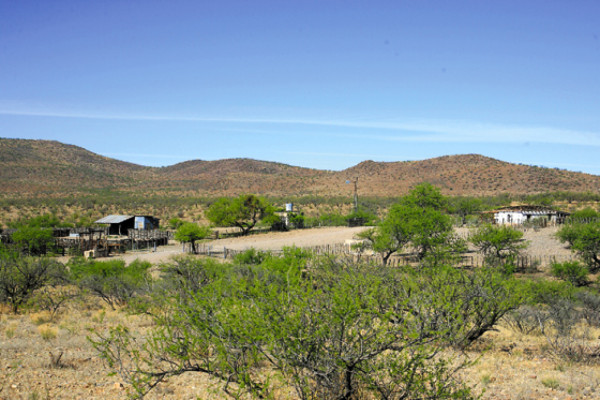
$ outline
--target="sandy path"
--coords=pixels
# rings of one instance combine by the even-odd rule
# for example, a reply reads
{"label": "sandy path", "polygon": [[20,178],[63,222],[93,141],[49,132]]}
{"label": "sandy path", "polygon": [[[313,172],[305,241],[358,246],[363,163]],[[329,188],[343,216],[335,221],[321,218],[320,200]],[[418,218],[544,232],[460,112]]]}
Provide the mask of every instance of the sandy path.
{"label": "sandy path", "polygon": [[[346,240],[351,239],[359,232],[367,228],[364,227],[327,227],[325,228],[319,228],[299,230],[295,230],[286,232],[274,232],[255,234],[243,237],[228,238],[216,240],[204,243],[211,246],[216,250],[222,250],[224,246],[228,249],[239,250],[243,250],[253,248],[260,250],[279,250],[286,246],[309,247],[324,245],[331,245],[345,242]],[[170,245],[158,247],[156,252],[148,251],[143,251],[128,252],[123,255],[114,256],[106,258],[97,258],[101,260],[119,258],[124,259],[128,264],[137,259],[150,262],[156,264],[168,261],[172,257],[182,253],[182,247],[179,243]]]}
{"label": "sandy path", "polygon": [[[242,250],[253,248],[260,250],[279,250],[286,246],[309,247],[338,244],[354,238],[356,234],[367,228],[363,227],[328,227],[282,232],[259,233],[243,237],[234,237],[206,242],[216,251],[220,251],[224,248],[236,250]],[[567,257],[572,253],[556,239],[555,234],[558,228],[549,227],[536,231],[530,229],[524,233],[524,238],[528,243],[528,247],[524,252],[529,255],[537,257],[552,255]],[[156,252],[146,251],[129,252],[123,255],[110,257],[114,258],[122,258],[128,263],[138,259],[156,264],[168,261],[171,257],[182,253],[182,247],[179,243],[166,246],[159,246]],[[470,231],[466,228],[457,228],[457,233],[462,237],[466,238]]]}
{"label": "sandy path", "polygon": [[206,243],[209,245],[217,247],[225,247],[229,249],[242,250],[253,248],[260,250],[279,250],[286,246],[309,247],[324,245],[343,244],[346,240],[353,239],[355,235],[368,228],[364,227],[328,227],[324,228],[316,228],[312,229],[296,230],[285,232],[272,232],[264,234],[259,234],[241,237],[222,239]]}

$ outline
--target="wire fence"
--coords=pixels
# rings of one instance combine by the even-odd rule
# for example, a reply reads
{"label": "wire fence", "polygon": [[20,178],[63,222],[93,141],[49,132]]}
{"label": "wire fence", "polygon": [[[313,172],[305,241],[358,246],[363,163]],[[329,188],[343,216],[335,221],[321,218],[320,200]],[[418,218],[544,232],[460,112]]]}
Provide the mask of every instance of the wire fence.
{"label": "wire fence", "polygon": [[[383,264],[383,259],[381,255],[375,253],[358,251],[348,244],[327,244],[329,245],[301,247],[301,249],[316,255],[320,255],[343,256],[354,261],[360,261]],[[555,263],[570,262],[578,259],[576,255],[572,254],[558,254],[554,255],[520,255],[515,258],[514,263],[517,270],[526,271],[533,271],[539,268],[546,268]],[[196,254],[219,258],[226,259],[233,259],[239,254],[246,252],[251,249],[234,249],[223,246],[219,246],[204,244],[196,244]],[[456,257],[456,265],[460,267],[473,268],[485,266],[485,257],[479,253],[466,253]],[[387,266],[396,267],[412,265],[416,265],[420,262],[415,254],[394,254],[387,260]],[[264,250],[272,254],[282,254],[283,250],[278,249],[276,250]],[[191,246],[184,247],[186,252],[191,252]]]}

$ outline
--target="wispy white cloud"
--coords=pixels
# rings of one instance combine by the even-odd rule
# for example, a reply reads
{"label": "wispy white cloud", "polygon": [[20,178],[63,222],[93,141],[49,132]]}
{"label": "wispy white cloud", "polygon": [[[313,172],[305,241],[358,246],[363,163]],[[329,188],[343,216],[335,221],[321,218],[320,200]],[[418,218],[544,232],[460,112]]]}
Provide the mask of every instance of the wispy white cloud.
{"label": "wispy white cloud", "polygon": [[[600,132],[556,128],[554,127],[483,123],[475,121],[459,120],[432,120],[348,119],[275,118],[267,118],[173,115],[154,115],[107,113],[77,112],[22,108],[0,104],[0,115],[107,120],[138,121],[187,122],[225,124],[235,124],[235,127],[227,127],[221,129],[244,133],[281,134],[287,132],[281,127],[298,126],[348,128],[348,131],[324,132],[320,133],[347,138],[360,138],[393,142],[426,143],[543,143],[573,145],[600,146]],[[259,130],[255,125],[261,125]],[[355,130],[362,130],[358,134]]]}

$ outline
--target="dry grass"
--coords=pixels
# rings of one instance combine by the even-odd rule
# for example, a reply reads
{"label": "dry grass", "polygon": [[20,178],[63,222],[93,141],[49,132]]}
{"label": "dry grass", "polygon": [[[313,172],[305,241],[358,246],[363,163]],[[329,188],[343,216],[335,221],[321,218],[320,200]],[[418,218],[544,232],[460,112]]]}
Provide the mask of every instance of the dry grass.
{"label": "dry grass", "polygon": [[45,324],[38,326],[37,330],[42,338],[44,340],[49,341],[47,340],[55,339],[58,335],[58,328],[55,326],[48,324]]}
{"label": "dry grass", "polygon": [[30,320],[36,325],[40,325],[49,323],[53,321],[53,314],[48,311],[40,311],[42,312],[37,312],[29,314]]}
{"label": "dry grass", "polygon": [[577,363],[551,356],[548,352],[546,337],[539,335],[524,335],[513,332],[500,326],[497,332],[490,332],[483,337],[483,342],[476,347],[480,348],[487,347],[486,351],[469,353],[473,357],[480,357],[475,365],[462,372],[463,378],[482,395],[483,399],[495,400],[540,399],[600,399],[600,363]]}
{"label": "dry grass", "polygon": [[11,339],[15,336],[18,325],[16,322],[13,322],[8,325],[9,326],[4,327],[4,334],[7,339]]}
{"label": "dry grass", "polygon": [[[88,329],[102,329],[122,323],[142,336],[151,325],[149,318],[142,316],[130,316],[122,311],[93,307],[94,300],[86,298],[83,303],[68,307],[55,324],[36,324],[41,318],[39,313],[2,316],[4,339],[0,341],[0,382],[0,399],[27,399],[36,392],[39,398],[83,399],[126,399],[128,385],[117,376],[109,375],[111,371],[102,363],[86,338],[90,333]],[[485,400],[542,399],[598,399],[600,394],[600,365],[593,363],[578,363],[552,357],[547,351],[547,342],[544,336],[538,334],[528,335],[518,334],[500,325],[497,332],[489,332],[467,355],[477,363],[459,374]],[[148,399],[185,399],[189,398],[220,399],[225,398],[218,388],[218,383],[203,375],[190,373],[170,378],[149,395]],[[589,337],[596,338],[600,331],[592,331]],[[280,399],[295,398],[287,392]],[[88,303],[89,309],[80,306]]]}

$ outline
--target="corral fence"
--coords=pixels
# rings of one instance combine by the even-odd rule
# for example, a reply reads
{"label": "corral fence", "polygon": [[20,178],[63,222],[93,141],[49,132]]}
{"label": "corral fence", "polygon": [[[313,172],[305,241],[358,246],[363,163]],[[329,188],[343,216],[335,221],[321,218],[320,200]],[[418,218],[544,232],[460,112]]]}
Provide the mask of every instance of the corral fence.
{"label": "corral fence", "polygon": [[[54,250],[60,254],[81,255],[88,251],[94,251],[96,255],[107,255],[111,253],[119,253],[127,250],[154,249],[158,246],[168,244],[169,240],[173,239],[174,231],[162,230],[146,230],[130,229],[127,235],[119,236],[112,236],[108,234],[108,227],[94,228],[87,227],[81,228],[52,228],[52,235],[54,239]],[[17,229],[0,230],[0,241],[5,244],[9,244],[13,243],[12,236]]]}
{"label": "corral fence", "polygon": [[[361,261],[377,263],[383,263],[383,259],[380,255],[369,252],[358,252],[348,244],[333,244],[329,245],[301,247],[302,250],[308,251],[316,255],[322,255],[343,256],[355,261]],[[576,256],[572,254],[564,255],[546,255],[538,256],[524,255],[518,256],[515,260],[515,266],[517,271],[535,271],[539,268],[546,268],[555,263],[559,263],[578,260]],[[243,253],[250,249],[233,249],[222,246],[218,246],[206,244],[196,244],[196,250],[197,254],[224,259],[232,259],[237,255]],[[456,264],[460,267],[469,268],[481,267],[485,264],[484,256],[478,253],[466,253],[458,257]],[[388,260],[387,266],[396,267],[414,265],[419,262],[418,258],[413,254],[394,254]],[[263,250],[275,254],[281,254],[284,250]],[[184,251],[191,252],[191,245],[184,246]]]}
{"label": "corral fence", "polygon": [[596,223],[600,222],[600,218],[592,217],[594,218],[575,218],[567,217],[565,221],[565,224],[585,224]]}
{"label": "corral fence", "polygon": [[166,245],[173,236],[173,232],[161,230],[144,230],[132,229],[128,230],[127,236],[110,236],[106,228],[78,228],[76,229],[71,229],[67,236],[55,238],[56,245],[63,253],[76,254],[83,254],[84,252],[93,250],[97,256],[107,255],[111,253],[121,253],[128,250],[153,249],[160,245]]}

